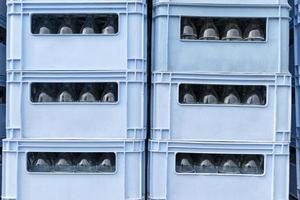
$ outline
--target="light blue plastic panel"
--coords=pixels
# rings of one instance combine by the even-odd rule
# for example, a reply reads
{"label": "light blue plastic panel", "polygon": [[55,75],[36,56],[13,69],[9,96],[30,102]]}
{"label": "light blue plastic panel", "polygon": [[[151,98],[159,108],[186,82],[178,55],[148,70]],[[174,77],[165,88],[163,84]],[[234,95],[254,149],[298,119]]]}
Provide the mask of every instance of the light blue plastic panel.
{"label": "light blue plastic panel", "polygon": [[[79,200],[87,199],[92,200],[106,199],[107,200],[126,200],[130,199],[139,200],[144,200],[145,192],[144,182],[145,180],[144,174],[145,166],[144,141],[139,140],[135,141],[103,140],[51,140],[4,140],[3,146],[3,161],[4,159],[3,170],[2,199],[29,200],[64,200],[66,199]],[[82,173],[78,174],[74,173],[32,173],[27,170],[27,152],[69,152],[92,153],[103,153],[107,152],[115,154],[116,166],[114,173]]]}
{"label": "light blue plastic panel", "polygon": [[[153,73],[152,80],[152,113],[151,138],[161,140],[186,140],[209,141],[224,141],[231,142],[235,141],[270,142],[290,142],[291,116],[291,76],[288,74],[266,75],[256,74],[221,74],[161,73]],[[266,101],[265,105],[219,104],[182,104],[179,100],[179,88],[181,84],[235,85],[242,86],[266,86]]]}
{"label": "light blue plastic panel", "polygon": [[[289,194],[289,147],[288,143],[277,144],[265,143],[205,143],[197,142],[161,141],[149,140],[149,160],[150,164],[149,181],[150,182],[148,195],[148,200],[184,200],[188,199],[193,200],[197,199],[214,200],[220,199],[227,200],[251,200],[255,199],[272,200],[288,200]],[[208,174],[186,173],[181,174],[176,172],[175,167],[175,156],[180,153],[237,154],[264,155],[264,173],[259,175],[245,174]]]}
{"label": "light blue plastic panel", "polygon": [[[56,139],[69,138],[76,139],[80,138],[87,139],[91,138],[106,139],[144,139],[146,136],[146,102],[147,98],[146,85],[146,73],[138,72],[82,72],[78,71],[74,72],[50,72],[8,72],[8,79],[7,100],[9,103],[7,109],[7,138],[47,138]],[[59,102],[39,103],[31,101],[31,87],[33,83],[46,83],[52,83],[116,83],[118,88],[117,101],[111,103],[98,101],[96,102]]]}
{"label": "light blue plastic panel", "polygon": [[[139,1],[115,1],[111,2],[97,1],[69,1],[65,2],[57,1],[34,1],[8,1],[8,12],[7,27],[8,31],[7,66],[8,70],[16,69],[29,70],[131,70],[146,71],[146,27],[146,3]],[[89,14],[113,14],[118,16],[118,32],[110,34],[67,34],[63,35],[59,34],[36,34],[32,33],[32,17],[36,14],[72,14],[76,15]]]}
{"label": "light blue plastic panel", "polygon": [[[271,0],[265,1],[242,1],[235,0],[231,1],[219,0],[211,1],[197,0],[187,1],[179,0],[174,1],[155,1],[153,11],[153,71],[162,72],[213,72],[238,72],[267,73],[288,72],[289,50],[289,6],[286,0],[280,1]],[[266,36],[264,41],[243,41],[209,40],[203,40],[195,39],[193,40],[181,39],[181,19],[184,17],[206,17],[252,19],[261,18],[266,20],[265,24],[266,26],[265,30]],[[200,23],[197,32],[198,35],[202,26]],[[219,30],[221,35],[223,30]]]}

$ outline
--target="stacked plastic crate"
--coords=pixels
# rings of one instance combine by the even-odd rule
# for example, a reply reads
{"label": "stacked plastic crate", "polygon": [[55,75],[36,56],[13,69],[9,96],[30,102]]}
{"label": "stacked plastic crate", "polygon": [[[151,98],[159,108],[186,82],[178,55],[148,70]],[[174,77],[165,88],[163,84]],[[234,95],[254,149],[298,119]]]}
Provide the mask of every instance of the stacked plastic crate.
{"label": "stacked plastic crate", "polygon": [[242,1],[238,0],[171,0],[156,0],[153,4],[153,35],[152,112],[151,139],[149,143],[149,199],[158,200],[184,200],[188,199],[225,200],[274,200],[287,200],[289,195],[289,152],[291,112],[291,77],[288,71],[289,25],[289,6],[287,1],[267,0],[260,1],[246,0]]}
{"label": "stacked plastic crate", "polygon": [[299,26],[300,4],[300,0],[294,0],[294,13],[293,17],[294,31],[294,57],[295,61],[294,66],[295,66],[294,70],[295,88],[295,104],[296,130],[295,142],[297,147],[295,151],[296,157],[297,174],[296,172],[297,179],[297,197],[300,198],[300,138],[300,134],[299,130],[300,124],[300,109],[299,102],[300,98],[299,85],[300,85],[299,78],[299,56],[300,58],[299,51],[300,30]]}
{"label": "stacked plastic crate", "polygon": [[[296,146],[296,127],[295,96],[295,79],[293,78],[292,81],[292,119],[291,134],[290,155],[290,195],[295,198],[297,198],[297,170],[296,163],[297,159],[296,154],[297,151]],[[295,75],[294,56],[294,14],[295,16],[294,7],[294,0],[288,0],[290,7],[291,5],[290,16],[291,17],[290,24],[290,32],[289,53],[290,51],[289,58],[289,70],[293,77],[294,75]]]}
{"label": "stacked plastic crate", "polygon": [[[5,90],[6,82],[5,84],[6,58],[6,6],[5,1],[0,1],[0,139],[2,140],[5,136]],[[2,155],[0,155],[0,172],[2,168]],[[2,150],[2,141],[0,145],[0,146]],[[0,181],[1,179],[2,175],[0,173]],[[1,193],[1,187],[0,189],[0,195]]]}
{"label": "stacked plastic crate", "polygon": [[146,2],[138,0],[67,0],[7,0],[8,16],[7,83],[7,99],[9,103],[7,110],[7,138],[3,143],[3,188],[2,199],[27,200],[81,200],[85,199],[92,200],[103,199],[107,200],[144,199],[144,182],[145,166],[144,141],[146,134],[146,30]]}

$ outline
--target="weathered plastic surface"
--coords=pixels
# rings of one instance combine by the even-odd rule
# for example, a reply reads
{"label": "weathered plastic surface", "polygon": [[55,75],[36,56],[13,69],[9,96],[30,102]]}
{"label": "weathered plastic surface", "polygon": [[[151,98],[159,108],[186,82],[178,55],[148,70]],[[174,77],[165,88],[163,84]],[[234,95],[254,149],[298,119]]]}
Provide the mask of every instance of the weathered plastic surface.
{"label": "weathered plastic surface", "polygon": [[[20,1],[8,1],[8,12],[7,27],[8,31],[7,66],[7,70],[109,70],[133,70],[146,71],[146,43],[147,39],[146,34],[146,11],[147,11],[145,2],[141,1],[121,1],[105,2],[100,0],[96,1],[79,0],[69,1],[65,1],[55,0],[51,1],[45,0],[38,1],[32,0],[22,0]],[[97,14],[106,13],[117,14],[119,18],[118,34],[91,34],[83,35],[79,34],[73,35],[64,35],[54,34],[40,35],[31,33],[31,18],[33,14],[50,14],[48,13],[61,14],[81,14],[92,13]]]}
{"label": "weathered plastic surface", "polygon": [[[288,74],[266,75],[258,74],[230,74],[178,73],[153,73],[152,80],[152,113],[151,138],[159,140],[185,140],[208,141],[222,141],[231,142],[235,141],[254,142],[290,142],[291,120],[291,76]],[[179,88],[180,84],[204,84],[227,85],[254,85],[267,87],[266,105],[236,105],[214,104],[210,105],[204,104],[181,104],[179,101]]]}
{"label": "weathered plastic surface", "polygon": [[[83,141],[69,140],[4,140],[3,147],[3,161],[2,200],[12,199],[17,200],[67,200],[65,199],[80,200],[86,199],[93,200],[97,200],[101,199],[110,200],[126,200],[130,199],[139,200],[144,200],[145,194],[144,179],[145,181],[145,166],[144,141],[94,140],[85,140]],[[108,152],[115,153],[116,157],[116,172],[109,174],[82,174],[58,173],[54,174],[48,173],[33,173],[27,171],[27,152]]]}
{"label": "weathered plastic surface", "polygon": [[[289,194],[289,143],[276,144],[268,143],[210,143],[169,141],[163,142],[161,141],[149,140],[149,183],[148,200],[180,200],[193,199],[201,197],[201,199],[210,200],[224,199],[229,200],[251,200],[255,199],[272,200],[288,200]],[[242,174],[231,175],[207,174],[203,175],[199,174],[180,174],[175,172],[175,157],[176,153],[196,153],[250,154],[255,154],[264,155],[264,174],[260,175],[248,175]]]}
{"label": "weathered plastic surface", "polygon": [[[289,58],[288,54],[289,42],[289,11],[290,7],[286,0],[279,1],[271,0],[264,1],[258,0],[254,1],[226,0],[215,0],[211,1],[199,0],[192,0],[188,1],[180,0],[159,0],[154,1],[153,16],[153,71],[160,72],[223,72],[269,73],[288,72],[288,64]],[[265,18],[267,21],[266,41],[256,42],[234,41],[236,42],[220,40],[211,41],[203,40],[183,40],[180,36],[180,21],[182,16],[203,17],[258,18]]]}
{"label": "weathered plastic surface", "polygon": [[[89,139],[93,138],[102,139],[145,139],[146,135],[146,106],[147,104],[146,77],[145,73],[131,72],[82,72],[78,71],[74,72],[37,72],[8,72],[7,81],[7,100],[9,103],[7,109],[7,138],[37,138],[60,139],[64,138],[81,139]],[[31,83],[37,83],[40,82],[112,82],[118,83],[118,101],[114,103],[92,102],[36,103],[31,101],[31,96],[30,89]]]}

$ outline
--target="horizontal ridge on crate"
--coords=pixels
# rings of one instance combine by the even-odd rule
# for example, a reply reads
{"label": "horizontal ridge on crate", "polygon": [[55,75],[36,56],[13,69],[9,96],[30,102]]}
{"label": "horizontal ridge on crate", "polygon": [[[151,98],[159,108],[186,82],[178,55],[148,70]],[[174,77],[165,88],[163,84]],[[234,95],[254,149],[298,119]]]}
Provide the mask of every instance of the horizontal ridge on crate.
{"label": "horizontal ridge on crate", "polygon": [[[8,12],[7,17],[8,39],[9,45],[7,49],[7,70],[96,70],[141,70],[146,71],[147,39],[146,31],[147,27],[146,18],[147,10],[145,1],[114,1],[110,2],[104,1],[69,1],[65,2],[57,1],[39,1],[24,0],[20,1],[8,1]],[[41,16],[47,15],[57,17],[66,16],[65,19],[71,15],[85,15],[91,17],[94,15],[107,15],[106,19],[109,20],[111,16],[117,17],[116,32],[103,34],[41,34],[33,33],[34,25],[33,21],[36,15]]]}
{"label": "horizontal ridge on crate", "polygon": [[[233,0],[229,2],[225,0],[216,0],[207,2],[203,0],[193,0],[188,2],[181,0],[158,0],[153,2],[153,71],[168,71],[173,72],[177,71],[181,72],[186,71],[195,72],[208,72],[212,71],[219,72],[242,72],[265,73],[288,72],[289,22],[290,21],[289,12],[290,7],[286,1],[277,1],[273,0],[263,1],[243,1]],[[209,20],[243,20],[248,19],[249,21],[259,19],[263,20],[265,36],[263,40],[257,41],[247,41],[243,40],[235,41],[230,41],[222,38],[223,31],[219,29],[220,38],[212,40],[208,39],[201,39],[201,35],[198,35],[201,29],[205,24],[198,29],[194,30],[193,39],[184,39],[181,34],[184,29],[184,22],[186,18],[197,19],[204,21]],[[186,31],[190,31],[192,24]]]}
{"label": "horizontal ridge on crate", "polygon": [[[4,140],[3,151],[3,160],[5,164],[3,168],[3,186],[2,199],[6,200],[11,199],[18,200],[22,199],[39,200],[67,199],[80,200],[84,199],[95,200],[102,198],[109,200],[126,200],[130,199],[139,200],[145,200],[145,187],[144,183],[145,177],[145,145],[143,140],[92,140],[88,141],[78,140],[23,140]],[[114,159],[111,163],[114,168],[111,172],[99,172],[61,171],[55,172],[51,171],[47,172],[42,171],[38,172],[32,171],[31,166],[32,161],[30,155],[38,153],[45,155],[51,155],[55,154],[59,157],[67,154],[78,153],[89,155],[102,154],[104,155],[109,153],[114,155]]]}
{"label": "horizontal ridge on crate", "polygon": [[[16,72],[8,72],[7,77],[7,98],[10,103],[7,109],[7,138],[44,138],[55,139],[60,138],[89,139],[93,138],[98,139],[145,139],[146,135],[146,107],[147,103],[146,78],[146,74],[142,72],[63,72],[35,72],[31,71],[23,72],[18,71]],[[59,83],[62,85],[66,83],[84,84],[93,83],[105,84],[112,83],[117,86],[115,101],[106,103],[101,101],[93,102],[35,102],[32,97],[35,84],[42,84],[48,84]]]}
{"label": "horizontal ridge on crate", "polygon": [[[273,143],[261,144],[253,143],[249,144],[243,143],[231,143],[215,142],[211,143],[199,142],[173,141],[162,141],[150,140],[148,149],[149,151],[149,170],[148,199],[155,200],[181,200],[192,199],[196,196],[200,196],[204,199],[210,200],[221,199],[241,199],[246,200],[261,199],[288,199],[289,191],[288,183],[289,165],[289,143]],[[191,156],[200,155],[208,155],[213,156],[218,155],[231,156],[235,155],[248,156],[260,156],[262,159],[261,169],[263,170],[258,174],[219,173],[213,172],[208,173],[204,172],[197,172],[189,171],[181,172],[182,169],[174,167],[179,162],[176,158],[180,158],[181,154],[190,154]],[[185,160],[184,163],[190,163],[190,160]]]}
{"label": "horizontal ridge on crate", "polygon": [[[152,73],[152,115],[151,138],[159,140],[185,140],[208,141],[223,141],[270,142],[290,142],[291,115],[291,78],[290,74],[263,75],[261,74],[228,74],[172,73]],[[203,104],[196,102],[192,104],[186,104],[181,102],[181,98],[180,89],[181,85],[208,85],[212,86],[217,85],[228,86],[260,86],[265,87],[265,105],[229,104]]]}

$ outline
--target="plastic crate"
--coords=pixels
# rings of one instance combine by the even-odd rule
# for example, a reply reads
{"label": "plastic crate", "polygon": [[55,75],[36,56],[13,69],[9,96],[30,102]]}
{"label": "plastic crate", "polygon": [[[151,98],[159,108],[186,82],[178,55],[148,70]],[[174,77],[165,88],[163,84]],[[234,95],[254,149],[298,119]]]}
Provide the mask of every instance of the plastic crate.
{"label": "plastic crate", "polygon": [[[144,141],[125,141],[95,140],[91,141],[69,140],[52,141],[42,140],[4,140],[3,145],[3,162],[4,160],[3,170],[2,199],[29,200],[54,200],[52,199],[61,200],[67,199],[78,200],[86,199],[93,200],[103,199],[112,200],[126,200],[130,199],[139,200],[144,200],[145,193],[144,184],[145,164],[144,145]],[[47,172],[36,173],[27,171],[27,157],[29,152],[83,152],[90,153],[107,152],[115,154],[115,172],[111,173],[79,173],[81,174],[60,172],[61,173]]]}
{"label": "plastic crate", "polygon": [[[287,200],[289,195],[289,147],[288,143],[284,144],[268,143],[252,144],[240,143],[207,143],[168,141],[164,142],[151,140],[149,141],[150,183],[148,194],[148,200],[177,200],[196,199],[200,196],[202,199],[211,200],[221,199],[228,200],[251,200],[255,199],[274,200]],[[256,154],[263,155],[264,159],[264,173],[259,175],[245,174],[200,174],[178,173],[174,166],[176,162],[175,158],[178,153],[197,153],[220,154]]]}
{"label": "plastic crate", "polygon": [[297,196],[299,200],[300,196],[300,172],[299,174],[300,170],[300,147],[299,149],[300,145],[300,139],[298,138],[296,138],[296,170],[297,174],[296,172],[297,184]]}
{"label": "plastic crate", "polygon": [[[6,128],[5,130],[6,123],[5,125],[6,121],[6,116],[5,112],[6,106],[5,102],[1,102],[0,105],[0,139],[5,137],[6,133]],[[5,78],[4,76],[0,76],[0,88],[1,86],[4,90],[5,92],[6,82]],[[5,100],[5,96],[3,97],[4,96],[0,97],[3,99],[4,98]],[[6,95],[2,93],[2,94],[0,93],[0,95]]]}
{"label": "plastic crate", "polygon": [[[153,71],[160,72],[184,72],[188,71],[193,72],[238,72],[269,73],[288,72],[289,24],[289,6],[287,0],[279,1],[272,0],[264,1],[254,1],[248,0],[243,2],[236,0],[214,0],[209,2],[202,0],[192,0],[188,1],[178,0],[154,0],[153,19]],[[209,41],[205,40],[185,40],[180,38],[180,21],[184,16],[197,17],[246,18],[262,18],[266,19],[266,40],[257,42],[213,40]]]}
{"label": "plastic crate", "polygon": [[0,43],[0,75],[5,76],[6,74],[6,45],[5,45],[2,43]]}
{"label": "plastic crate", "polygon": [[0,1],[0,26],[5,27],[6,27],[6,1],[4,0],[2,1]]}
{"label": "plastic crate", "polygon": [[[288,74],[266,75],[249,75],[211,74],[167,73],[153,73],[152,82],[152,115],[151,138],[159,140],[186,140],[209,141],[225,141],[286,142],[290,142],[291,116],[291,76]],[[257,85],[266,87],[266,101],[265,105],[258,105],[206,104],[183,104],[179,102],[179,89],[182,84],[241,85]]]}
{"label": "plastic crate", "polygon": [[[147,95],[146,86],[146,73],[138,72],[82,72],[78,71],[74,72],[8,72],[7,81],[7,101],[11,103],[7,106],[7,138],[49,138],[53,139],[70,138],[82,138],[87,139],[91,138],[106,139],[144,139],[146,136],[146,100]],[[111,103],[97,102],[65,102],[55,103],[57,102],[42,103],[32,102],[31,97],[31,88],[33,83],[45,83],[43,82],[54,83],[62,83],[66,82],[83,83],[90,82],[95,83],[101,83],[112,82],[118,85],[118,96],[115,102]]]}
{"label": "plastic crate", "polygon": [[[109,2],[100,0],[98,1],[89,1],[85,0],[79,1],[71,1],[63,2],[55,0],[51,1],[42,1],[23,0],[19,1],[8,1],[8,15],[7,22],[8,36],[7,59],[7,69],[10,70],[104,70],[141,70],[146,71],[146,10],[146,5],[144,1],[113,1]],[[106,13],[116,14],[118,17],[118,33],[105,35],[97,34],[93,34],[81,35],[83,34],[66,35],[52,34],[40,35],[32,34],[31,29],[31,19],[34,14],[108,14]]]}
{"label": "plastic crate", "polygon": [[288,0],[288,2],[291,8],[290,13],[290,15],[292,19],[290,22],[290,28],[293,28],[293,19],[295,15],[295,5],[294,0]]}

